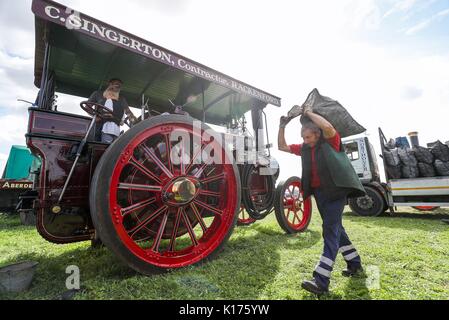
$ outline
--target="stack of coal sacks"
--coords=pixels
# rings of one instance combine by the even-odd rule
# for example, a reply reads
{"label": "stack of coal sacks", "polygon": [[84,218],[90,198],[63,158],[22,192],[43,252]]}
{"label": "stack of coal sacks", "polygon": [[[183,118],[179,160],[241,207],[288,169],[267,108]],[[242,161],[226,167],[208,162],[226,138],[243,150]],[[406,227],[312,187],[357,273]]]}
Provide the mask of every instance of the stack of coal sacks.
{"label": "stack of coal sacks", "polygon": [[449,146],[438,141],[428,144],[428,148],[420,146],[415,146],[411,148],[402,144],[398,144],[398,140],[394,141],[392,138],[386,145],[387,150],[384,151],[385,159],[387,166],[387,171],[390,178],[395,179],[424,177],[449,176]]}
{"label": "stack of coal sacks", "polygon": [[449,176],[449,146],[439,141],[436,141],[436,142],[428,144],[429,147],[431,152],[435,159],[433,164],[436,171],[436,174],[440,176]]}

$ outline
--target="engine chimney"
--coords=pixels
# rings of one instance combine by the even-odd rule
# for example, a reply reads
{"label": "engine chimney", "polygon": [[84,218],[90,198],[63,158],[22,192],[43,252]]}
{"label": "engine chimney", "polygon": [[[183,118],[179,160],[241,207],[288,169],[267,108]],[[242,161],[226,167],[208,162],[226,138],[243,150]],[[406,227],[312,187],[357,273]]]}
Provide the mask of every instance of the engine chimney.
{"label": "engine chimney", "polygon": [[419,146],[418,132],[411,132],[409,133],[408,133],[410,140],[412,148],[418,146]]}

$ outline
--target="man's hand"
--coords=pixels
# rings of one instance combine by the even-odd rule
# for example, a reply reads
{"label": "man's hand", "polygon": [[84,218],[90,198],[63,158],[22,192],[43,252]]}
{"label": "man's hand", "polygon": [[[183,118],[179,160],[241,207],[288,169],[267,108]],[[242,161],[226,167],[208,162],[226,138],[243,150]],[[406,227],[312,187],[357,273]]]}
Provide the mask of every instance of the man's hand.
{"label": "man's hand", "polygon": [[290,149],[285,140],[285,127],[291,119],[291,118],[283,116],[280,119],[280,123],[278,135],[278,148],[280,151],[289,152],[290,154]]}
{"label": "man's hand", "polygon": [[280,121],[279,127],[281,128],[285,128],[287,124],[291,121],[292,118],[284,116],[281,116]]}
{"label": "man's hand", "polygon": [[306,114],[310,113],[313,113],[313,111],[311,107],[307,105],[303,106],[302,107],[302,115],[305,116],[309,116]]}

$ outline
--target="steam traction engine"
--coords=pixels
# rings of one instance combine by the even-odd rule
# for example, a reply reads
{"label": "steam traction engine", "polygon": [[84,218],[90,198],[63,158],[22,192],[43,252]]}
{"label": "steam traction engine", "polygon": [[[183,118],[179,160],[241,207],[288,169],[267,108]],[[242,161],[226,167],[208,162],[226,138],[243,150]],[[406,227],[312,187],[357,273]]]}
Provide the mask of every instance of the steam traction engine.
{"label": "steam traction engine", "polygon": [[[57,3],[45,0],[33,0],[33,9],[36,19],[35,85],[40,88],[36,107],[29,108],[27,143],[32,152],[43,161],[33,187],[37,195],[33,205],[39,233],[49,241],[61,244],[98,238],[126,264],[141,273],[150,274],[155,270],[187,266],[214,257],[232,234],[241,207],[253,219],[262,219],[275,207],[278,220],[287,233],[304,231],[310,219],[310,202],[303,202],[299,190],[300,180],[292,177],[275,189],[278,167],[271,156],[263,134],[265,119],[263,111],[267,104],[280,105],[280,99],[144,40],[95,19],[68,9]],[[120,76],[124,83],[121,93],[127,98],[130,106],[140,106],[140,116],[136,119],[129,110],[125,121],[130,127],[110,145],[95,141],[96,119],[109,117],[111,111],[103,106],[85,101],[80,106],[89,116],[60,112],[55,102],[56,92],[87,98],[94,90],[103,89],[107,79]],[[239,163],[235,159],[238,150],[235,145],[226,145],[228,135],[247,135],[245,152],[256,154],[256,161]],[[243,118],[250,111],[254,133],[250,135]],[[136,44],[148,46],[159,51],[144,52]],[[92,29],[80,27],[86,20]],[[226,133],[218,133],[219,127],[228,129]],[[119,35],[120,40],[113,38],[112,34]]]}

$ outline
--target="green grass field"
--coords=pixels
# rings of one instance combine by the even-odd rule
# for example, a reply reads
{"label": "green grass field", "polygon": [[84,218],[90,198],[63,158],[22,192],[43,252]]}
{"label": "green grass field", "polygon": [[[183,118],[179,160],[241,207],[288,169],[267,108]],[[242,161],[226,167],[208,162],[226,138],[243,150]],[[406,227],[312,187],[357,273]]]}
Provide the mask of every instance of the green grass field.
{"label": "green grass field", "polygon": [[[0,266],[24,260],[34,260],[40,262],[31,289],[24,293],[0,295],[1,299],[59,299],[66,290],[66,266],[79,265],[81,276],[81,291],[75,295],[75,299],[280,299],[317,299],[300,288],[301,281],[309,278],[322,251],[321,220],[316,211],[308,230],[298,235],[285,235],[277,224],[273,214],[264,220],[247,227],[237,227],[222,253],[214,260],[199,266],[186,268],[148,277],[137,274],[118,261],[107,248],[92,249],[89,242],[66,245],[54,245],[42,239],[34,228],[21,225],[19,218],[0,214]],[[366,277],[346,279],[340,273],[345,264],[341,256],[337,259],[331,283],[331,293],[319,299],[449,299],[449,225],[442,223],[440,219],[449,217],[449,211],[441,210],[427,214],[418,213],[409,207],[393,217],[362,218],[347,212],[344,217],[345,228],[360,253],[367,272]]]}

